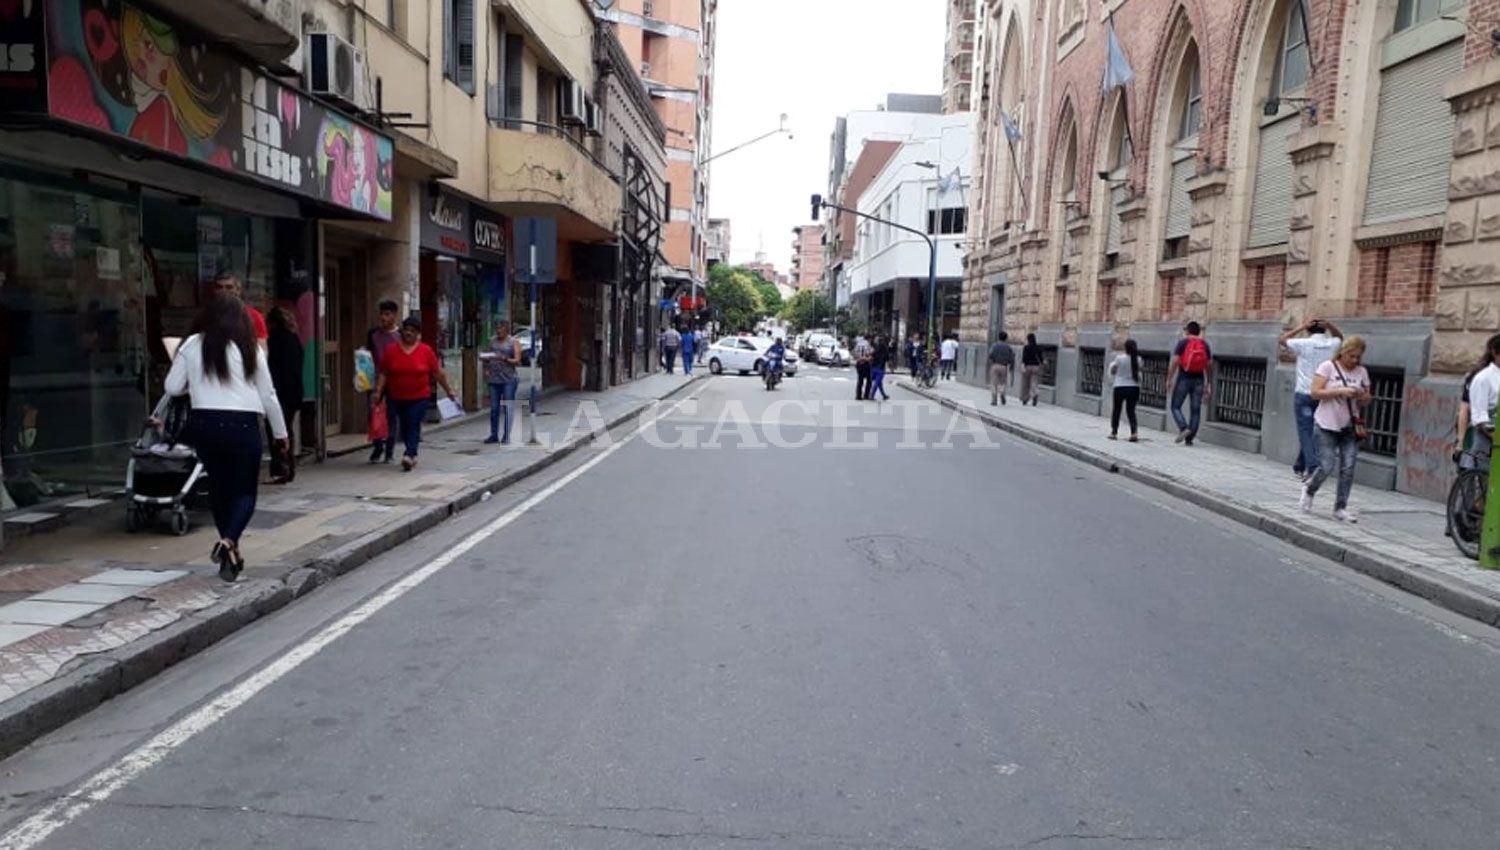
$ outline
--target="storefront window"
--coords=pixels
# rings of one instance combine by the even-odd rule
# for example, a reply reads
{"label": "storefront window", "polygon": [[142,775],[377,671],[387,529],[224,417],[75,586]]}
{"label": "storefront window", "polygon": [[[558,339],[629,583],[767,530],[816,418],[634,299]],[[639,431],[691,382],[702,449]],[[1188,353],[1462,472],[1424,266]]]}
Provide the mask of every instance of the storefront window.
{"label": "storefront window", "polygon": [[73,494],[88,494],[121,487],[129,444],[138,436],[146,412],[151,360],[165,352],[149,351],[145,314],[148,308],[142,285],[138,207],[128,194],[0,166],[0,446],[4,470],[3,507],[23,507]]}

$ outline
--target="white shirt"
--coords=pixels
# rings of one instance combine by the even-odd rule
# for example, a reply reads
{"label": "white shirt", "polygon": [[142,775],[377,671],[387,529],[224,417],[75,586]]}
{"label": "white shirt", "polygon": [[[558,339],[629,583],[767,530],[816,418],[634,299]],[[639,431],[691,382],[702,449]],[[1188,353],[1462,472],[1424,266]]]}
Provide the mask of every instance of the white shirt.
{"label": "white shirt", "polygon": [[1303,338],[1288,340],[1286,345],[1296,356],[1296,378],[1295,393],[1310,394],[1313,376],[1317,367],[1333,357],[1341,344],[1341,339],[1325,334],[1316,334]]}
{"label": "white shirt", "polygon": [[165,381],[165,393],[175,396],[189,394],[193,409],[250,412],[266,416],[276,439],[286,439],[287,431],[282,411],[277,400],[265,352],[260,354],[253,379],[245,379],[243,359],[237,346],[228,345],[229,380],[225,382],[207,372],[204,364],[201,335],[193,334],[181,344]]}
{"label": "white shirt", "polygon": [[950,339],[942,340],[940,351],[941,355],[940,359],[947,360],[955,360],[959,347],[957,341]]}
{"label": "white shirt", "polygon": [[1493,424],[1493,412],[1500,394],[1500,368],[1492,363],[1477,374],[1471,383],[1469,391],[1470,405],[1470,420],[1472,425]]}

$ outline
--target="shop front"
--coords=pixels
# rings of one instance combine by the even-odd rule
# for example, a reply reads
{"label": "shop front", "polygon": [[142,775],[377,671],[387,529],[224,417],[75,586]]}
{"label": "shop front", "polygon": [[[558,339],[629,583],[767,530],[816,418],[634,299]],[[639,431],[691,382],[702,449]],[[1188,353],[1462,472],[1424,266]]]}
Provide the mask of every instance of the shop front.
{"label": "shop front", "polygon": [[461,400],[466,410],[476,410],[485,401],[478,355],[500,320],[511,317],[511,302],[505,271],[505,247],[508,238],[505,220],[472,198],[431,183],[425,187],[420,225],[420,309],[424,338],[437,351],[455,389],[461,387]]}
{"label": "shop front", "polygon": [[[260,309],[287,308],[305,345],[315,339],[319,318],[314,281],[318,216],[390,217],[390,198],[379,172],[391,159],[391,139],[331,110],[237,59],[215,42],[134,5],[106,0],[49,0],[19,5],[0,20],[0,41],[34,59],[0,68],[0,455],[3,509],[29,507],[71,497],[106,494],[121,487],[128,449],[159,397],[174,345],[187,334],[215,276],[228,273],[242,280],[246,301]],[[317,346],[306,345],[304,387],[317,388]],[[316,403],[308,398],[304,419],[315,420]]]}

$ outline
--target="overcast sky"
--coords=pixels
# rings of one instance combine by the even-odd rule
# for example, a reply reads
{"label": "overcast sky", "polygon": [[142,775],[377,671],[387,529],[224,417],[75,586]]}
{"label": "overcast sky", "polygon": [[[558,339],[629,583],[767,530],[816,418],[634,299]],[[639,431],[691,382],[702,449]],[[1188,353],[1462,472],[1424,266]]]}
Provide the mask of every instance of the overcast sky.
{"label": "overcast sky", "polygon": [[711,216],[732,220],[731,262],[751,261],[763,241],[767,259],[783,272],[790,270],[792,226],[808,223],[810,194],[826,192],[829,142],[835,118],[852,110],[874,108],[888,92],[940,94],[946,5],[942,0],[719,0],[712,151],[721,152],[776,127],[780,113],[787,113],[794,140],[777,137],[728,155],[712,164],[710,195]]}

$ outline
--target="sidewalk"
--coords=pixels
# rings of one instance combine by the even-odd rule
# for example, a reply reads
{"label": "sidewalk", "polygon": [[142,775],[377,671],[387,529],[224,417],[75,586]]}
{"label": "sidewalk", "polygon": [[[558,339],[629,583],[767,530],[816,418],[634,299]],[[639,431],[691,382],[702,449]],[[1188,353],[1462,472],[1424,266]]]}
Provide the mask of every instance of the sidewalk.
{"label": "sidewalk", "polygon": [[250,622],[474,504],[484,496],[561,460],[587,440],[588,418],[570,433],[571,420],[580,402],[592,402],[610,428],[641,413],[655,401],[680,391],[692,381],[681,375],[656,374],[602,393],[562,393],[543,400],[536,423],[545,447],[528,447],[521,440],[520,413],[509,446],[484,445],[489,416],[478,416],[424,435],[419,468],[402,474],[397,464],[369,464],[364,450],[300,468],[292,486],[261,486],[256,514],[241,544],[249,562],[238,584],[223,584],[207,555],[216,535],[206,509],[192,511],[192,531],[176,538],[162,524],[131,535],[125,531],[123,511],[98,512],[58,531],[9,541],[0,561],[0,757]]}
{"label": "sidewalk", "polygon": [[1460,554],[1445,534],[1445,514],[1442,504],[1401,493],[1356,485],[1349,503],[1361,519],[1357,524],[1340,523],[1331,517],[1333,480],[1320,491],[1314,513],[1302,514],[1297,504],[1301,489],[1288,466],[1257,455],[1199,443],[1190,448],[1174,443],[1175,434],[1143,429],[1140,443],[1108,440],[1108,419],[1049,405],[1028,408],[1014,402],[992,408],[988,390],[952,381],[927,390],[902,380],[901,387],[953,407],[966,408],[991,425],[1035,443],[1155,487],[1409,591],[1460,614],[1494,625],[1500,624],[1500,572],[1484,570]]}

